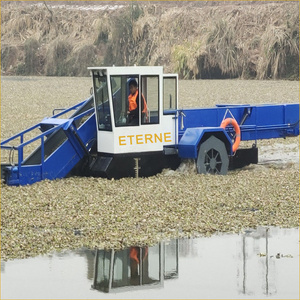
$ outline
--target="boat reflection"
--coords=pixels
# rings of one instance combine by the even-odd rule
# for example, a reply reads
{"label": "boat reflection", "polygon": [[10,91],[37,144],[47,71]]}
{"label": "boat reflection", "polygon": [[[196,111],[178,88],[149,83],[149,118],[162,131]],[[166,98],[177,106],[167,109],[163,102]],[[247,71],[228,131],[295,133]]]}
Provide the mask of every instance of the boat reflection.
{"label": "boat reflection", "polygon": [[151,247],[132,247],[122,250],[117,251],[113,250],[96,250],[93,288],[106,293],[123,291],[127,289],[141,289],[155,287],[162,287],[164,283],[164,280],[178,277],[178,240],[176,239],[168,242],[163,242]]}

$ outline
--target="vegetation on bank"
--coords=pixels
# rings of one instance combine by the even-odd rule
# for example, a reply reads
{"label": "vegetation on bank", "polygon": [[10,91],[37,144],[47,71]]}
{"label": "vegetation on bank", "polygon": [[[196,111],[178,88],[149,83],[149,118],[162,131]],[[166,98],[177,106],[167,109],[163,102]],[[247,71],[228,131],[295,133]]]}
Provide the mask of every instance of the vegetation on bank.
{"label": "vegetation on bank", "polygon": [[70,8],[52,6],[51,2],[22,6],[17,3],[3,6],[1,10],[1,73],[7,75],[88,76],[87,66],[96,65],[163,65],[167,72],[178,72],[181,78],[216,78],[299,79],[299,2],[284,2],[255,4],[236,5],[229,1],[227,5],[205,6],[189,5],[177,7],[167,7],[149,2],[133,2],[113,10],[81,9],[75,6]]}

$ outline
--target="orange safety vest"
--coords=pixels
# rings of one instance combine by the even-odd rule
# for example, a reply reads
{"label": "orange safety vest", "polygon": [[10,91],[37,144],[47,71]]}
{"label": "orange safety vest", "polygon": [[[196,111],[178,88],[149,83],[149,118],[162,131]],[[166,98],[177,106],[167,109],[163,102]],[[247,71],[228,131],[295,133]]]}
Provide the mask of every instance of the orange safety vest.
{"label": "orange safety vest", "polygon": [[[138,259],[139,253],[141,248],[137,247],[131,247],[130,250],[130,258],[134,260],[138,263],[139,263],[139,257]],[[148,253],[148,247],[144,247],[145,251],[144,255],[143,260],[147,257]]]}
{"label": "orange safety vest", "polygon": [[[132,111],[136,109],[138,105],[137,103],[138,99],[137,100],[138,94],[138,89],[134,95],[130,94],[128,97],[129,105],[129,111]],[[147,104],[143,95],[142,94],[142,98],[144,102],[144,108],[142,112],[142,113],[146,113],[146,115],[148,115],[147,108]]]}

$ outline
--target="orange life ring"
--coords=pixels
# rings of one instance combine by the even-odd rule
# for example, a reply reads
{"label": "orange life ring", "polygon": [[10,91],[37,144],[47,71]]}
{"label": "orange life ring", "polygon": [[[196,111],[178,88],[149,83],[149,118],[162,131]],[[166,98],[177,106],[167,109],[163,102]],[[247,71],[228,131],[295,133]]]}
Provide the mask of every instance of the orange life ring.
{"label": "orange life ring", "polygon": [[241,136],[240,132],[240,128],[238,124],[235,119],[231,118],[226,118],[228,119],[224,119],[221,124],[220,127],[224,129],[229,125],[232,125],[234,128],[236,135],[234,144],[232,146],[232,151],[234,152],[238,149],[240,142]]}

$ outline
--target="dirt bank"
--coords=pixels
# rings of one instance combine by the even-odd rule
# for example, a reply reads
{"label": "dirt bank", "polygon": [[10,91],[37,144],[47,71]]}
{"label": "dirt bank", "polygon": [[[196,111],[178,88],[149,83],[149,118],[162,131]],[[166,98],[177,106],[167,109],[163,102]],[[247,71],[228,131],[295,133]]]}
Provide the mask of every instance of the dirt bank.
{"label": "dirt bank", "polygon": [[79,5],[69,5],[48,1],[46,2],[31,2],[26,5],[16,2],[1,6],[1,73],[8,75],[34,75],[77,76],[87,75],[87,67],[93,65],[162,65],[170,72],[178,72],[182,78],[286,78],[297,79],[299,72],[299,3],[287,1],[281,2],[232,2],[194,1],[183,4],[179,1],[168,5],[161,2],[113,2],[109,4],[96,2],[92,5],[84,1]]}

